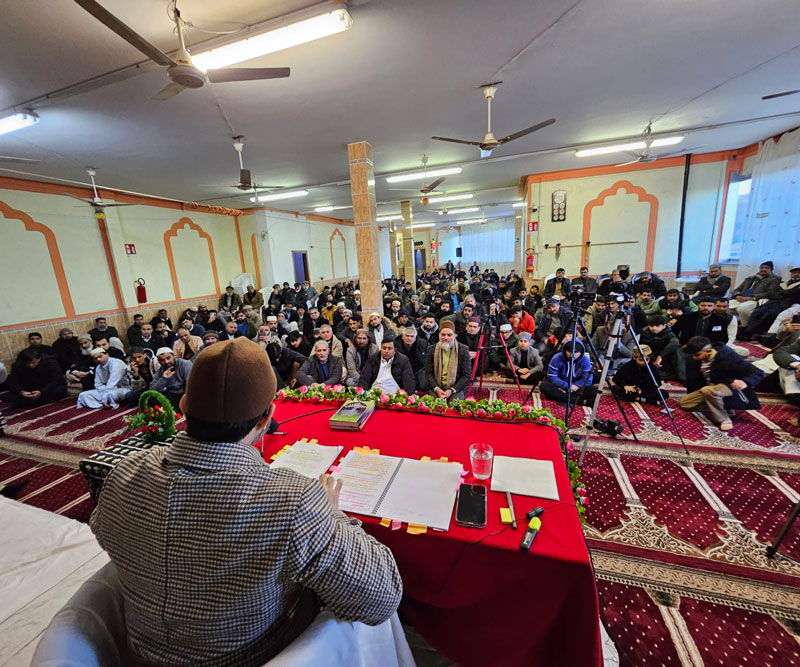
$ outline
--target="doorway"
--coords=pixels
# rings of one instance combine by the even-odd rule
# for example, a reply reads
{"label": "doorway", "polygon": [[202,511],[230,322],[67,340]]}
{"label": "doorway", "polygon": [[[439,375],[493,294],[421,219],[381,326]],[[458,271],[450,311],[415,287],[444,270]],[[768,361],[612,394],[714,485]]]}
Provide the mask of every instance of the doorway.
{"label": "doorway", "polygon": [[427,266],[426,261],[426,251],[423,249],[417,249],[413,252],[415,253],[415,267],[419,270],[425,270]]}
{"label": "doorway", "polygon": [[303,251],[292,251],[292,259],[294,271],[295,283],[302,283],[309,280],[309,274],[307,252]]}

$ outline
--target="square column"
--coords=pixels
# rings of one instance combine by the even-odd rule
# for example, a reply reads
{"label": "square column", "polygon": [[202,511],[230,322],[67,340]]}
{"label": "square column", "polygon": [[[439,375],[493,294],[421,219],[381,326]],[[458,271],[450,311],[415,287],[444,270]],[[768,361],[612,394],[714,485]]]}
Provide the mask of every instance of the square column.
{"label": "square column", "polygon": [[362,306],[362,312],[366,314],[373,312],[383,313],[381,281],[380,252],[374,184],[373,152],[370,144],[364,141],[348,144],[348,152],[358,267]]}
{"label": "square column", "polygon": [[416,287],[415,261],[414,252],[414,242],[411,217],[411,201],[401,201],[401,212],[403,223],[403,269],[404,281],[410,281]]}
{"label": "square column", "polygon": [[515,217],[515,241],[514,264],[514,268],[519,276],[524,277],[523,246],[522,237],[523,239],[523,225],[521,213],[517,213]]}
{"label": "square column", "polygon": [[391,276],[397,276],[398,271],[397,252],[398,239],[396,229],[394,222],[389,222],[389,226],[391,255]]}

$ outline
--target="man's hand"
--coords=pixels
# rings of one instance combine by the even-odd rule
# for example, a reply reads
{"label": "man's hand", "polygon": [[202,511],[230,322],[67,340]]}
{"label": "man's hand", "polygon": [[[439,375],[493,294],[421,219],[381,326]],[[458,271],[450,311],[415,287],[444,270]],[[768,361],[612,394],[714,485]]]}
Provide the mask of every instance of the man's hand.
{"label": "man's hand", "polygon": [[623,387],[626,393],[637,393],[637,388],[631,385],[627,385]]}
{"label": "man's hand", "polygon": [[445,392],[439,387],[435,387],[434,391],[438,399],[439,398],[444,398],[445,396]]}
{"label": "man's hand", "polygon": [[791,322],[787,322],[784,326],[785,331],[800,331],[800,323],[796,323],[789,321]]}
{"label": "man's hand", "polygon": [[138,365],[134,363],[135,364],[131,364],[130,368],[131,374],[134,378],[138,378],[139,374],[139,369]]}
{"label": "man's hand", "polygon": [[324,473],[320,475],[319,480],[325,491],[327,499],[333,510],[339,508],[339,498],[342,486],[342,480],[336,480],[331,476]]}
{"label": "man's hand", "polygon": [[575,392],[579,391],[581,389],[578,385],[574,384],[571,387],[572,391]]}
{"label": "man's hand", "polygon": [[168,379],[172,377],[175,373],[175,368],[171,366],[172,367],[165,368],[163,372],[162,377]]}
{"label": "man's hand", "polygon": [[800,368],[797,368],[795,372],[795,377],[799,382],[800,380]]}
{"label": "man's hand", "polygon": [[662,358],[661,356],[657,356],[653,363],[655,366],[660,368],[662,364]]}
{"label": "man's hand", "polygon": [[453,394],[453,390],[451,389],[447,389],[449,390],[444,391],[442,397],[446,399],[449,399]]}
{"label": "man's hand", "polygon": [[747,383],[739,379],[736,379],[731,382],[731,387],[737,390],[743,390],[747,388]]}
{"label": "man's hand", "polygon": [[73,373],[76,377],[81,378],[83,378],[90,374],[89,373],[88,371],[76,371]]}
{"label": "man's hand", "polygon": [[474,360],[478,353],[477,351],[470,351],[469,353],[470,359]]}
{"label": "man's hand", "polygon": [[527,379],[531,372],[531,370],[529,369],[518,369],[517,373],[521,378],[526,379]]}
{"label": "man's hand", "polygon": [[22,397],[27,398],[33,398],[33,396],[31,392],[25,391],[21,391],[20,394]]}

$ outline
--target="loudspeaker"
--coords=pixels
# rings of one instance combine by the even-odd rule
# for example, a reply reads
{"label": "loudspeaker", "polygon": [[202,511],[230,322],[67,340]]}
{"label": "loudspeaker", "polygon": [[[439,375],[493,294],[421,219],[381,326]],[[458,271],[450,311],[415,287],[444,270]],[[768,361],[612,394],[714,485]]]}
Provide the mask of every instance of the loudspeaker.
{"label": "loudspeaker", "polygon": [[462,256],[462,249],[461,247],[457,247],[456,250],[456,256],[457,258],[461,258]]}

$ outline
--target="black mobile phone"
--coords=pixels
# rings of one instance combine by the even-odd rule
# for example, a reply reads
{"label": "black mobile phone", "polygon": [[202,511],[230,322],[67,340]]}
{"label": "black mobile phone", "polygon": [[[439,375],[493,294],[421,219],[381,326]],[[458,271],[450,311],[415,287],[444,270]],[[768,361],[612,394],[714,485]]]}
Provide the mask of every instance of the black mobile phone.
{"label": "black mobile phone", "polygon": [[456,511],[456,524],[462,526],[481,528],[485,527],[487,522],[487,496],[486,487],[480,485],[462,484],[459,489],[458,493]]}
{"label": "black mobile phone", "polygon": [[796,324],[800,323],[800,314],[796,314],[792,317],[791,322],[791,323]]}

